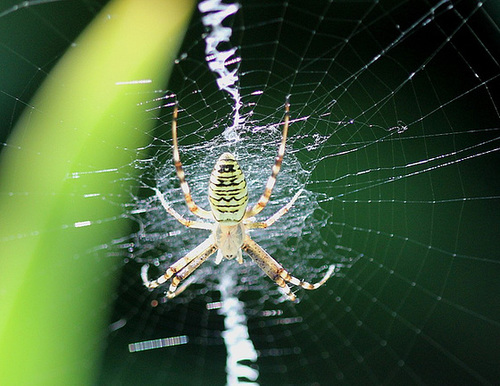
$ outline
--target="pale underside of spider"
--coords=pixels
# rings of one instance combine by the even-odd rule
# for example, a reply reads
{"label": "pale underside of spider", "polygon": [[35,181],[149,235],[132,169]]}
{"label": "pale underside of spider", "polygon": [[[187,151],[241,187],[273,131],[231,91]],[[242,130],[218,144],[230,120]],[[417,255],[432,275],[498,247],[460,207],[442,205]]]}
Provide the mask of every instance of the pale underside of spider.
{"label": "pale underside of spider", "polygon": [[249,236],[249,230],[257,228],[266,228],[272,225],[289,210],[301,194],[302,190],[298,191],[289,202],[273,215],[263,222],[255,221],[255,216],[263,210],[269,201],[284,155],[289,123],[289,104],[287,99],[283,126],[282,139],[274,165],[263,194],[255,205],[248,207],[248,194],[246,180],[238,163],[231,153],[223,153],[217,161],[211,174],[208,192],[211,211],[205,210],[196,205],[192,199],[189,186],[186,181],[179,154],[177,136],[177,126],[178,106],[174,108],[172,124],[173,152],[174,163],[187,206],[192,213],[198,217],[212,222],[187,220],[170,206],[159,189],[155,189],[156,195],[164,209],[179,222],[189,228],[205,229],[211,231],[210,236],[203,242],[169,267],[164,274],[152,282],[147,277],[148,265],[144,266],[141,275],[145,286],[152,290],[171,279],[171,284],[167,293],[167,298],[173,298],[184,289],[178,285],[204,263],[213,253],[217,252],[215,263],[219,264],[224,259],[235,259],[242,265],[243,261],[242,250],[279,286],[292,302],[297,299],[286,282],[310,290],[317,289],[327,281],[334,272],[335,266],[331,265],[324,276],[319,282],[312,284],[294,277]]}

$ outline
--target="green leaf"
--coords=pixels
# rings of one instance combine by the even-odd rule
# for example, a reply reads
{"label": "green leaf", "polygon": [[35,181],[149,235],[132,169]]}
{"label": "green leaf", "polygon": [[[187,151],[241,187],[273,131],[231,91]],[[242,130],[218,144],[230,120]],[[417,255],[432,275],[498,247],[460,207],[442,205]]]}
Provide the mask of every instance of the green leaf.
{"label": "green leaf", "polygon": [[0,160],[0,384],[30,384],[71,385],[93,383],[102,347],[102,332],[108,321],[117,261],[107,256],[89,253],[94,248],[126,232],[127,222],[119,219],[122,210],[118,202],[128,199],[123,193],[126,184],[119,181],[136,153],[132,150],[146,143],[145,133],[153,122],[140,104],[152,96],[152,91],[164,88],[194,5],[193,1],[167,0],[125,0],[111,2],[95,19],[68,51],[51,73],[19,121]]}

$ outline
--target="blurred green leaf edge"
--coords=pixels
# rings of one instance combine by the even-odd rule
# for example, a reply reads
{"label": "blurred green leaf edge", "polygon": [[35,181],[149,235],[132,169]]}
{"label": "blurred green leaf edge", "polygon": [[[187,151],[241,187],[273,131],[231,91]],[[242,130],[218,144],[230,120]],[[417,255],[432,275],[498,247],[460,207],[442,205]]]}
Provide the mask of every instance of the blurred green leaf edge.
{"label": "blurred green leaf edge", "polygon": [[104,251],[100,254],[89,253],[109,237],[125,234],[128,223],[120,220],[122,209],[120,201],[127,201],[123,171],[131,162],[135,153],[127,149],[137,149],[148,141],[145,135],[155,122],[141,103],[153,99],[155,90],[164,89],[194,7],[192,0],[118,0],[109,2],[66,53],[44,82],[16,125],[7,147],[0,155],[0,349],[0,384],[35,385],[41,384],[60,385],[90,384],[95,381],[103,344],[103,334],[107,325],[119,264]]}

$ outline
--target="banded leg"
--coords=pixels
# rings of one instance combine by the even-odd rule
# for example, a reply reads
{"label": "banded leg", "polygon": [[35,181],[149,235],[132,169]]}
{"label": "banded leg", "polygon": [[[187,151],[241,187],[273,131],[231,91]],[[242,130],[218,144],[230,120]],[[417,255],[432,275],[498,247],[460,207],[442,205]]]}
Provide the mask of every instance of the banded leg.
{"label": "banded leg", "polygon": [[276,180],[278,174],[280,170],[285,151],[288,130],[289,122],[289,102],[288,97],[285,103],[285,112],[284,125],[282,135],[282,139],[275,162],[272,168],[272,172],[266,184],[264,192],[258,201],[251,209],[247,209],[245,216],[245,218],[249,218],[254,216],[259,213],[264,209],[268,202],[272,193]]}
{"label": "banded leg", "polygon": [[300,189],[287,204],[280,209],[280,210],[263,222],[250,222],[244,224],[249,228],[266,228],[270,226],[276,222],[280,218],[289,211],[302,192],[303,189]]}
{"label": "banded leg", "polygon": [[214,243],[211,235],[210,237],[200,244],[183,257],[170,266],[162,276],[152,281],[149,280],[147,275],[148,265],[144,266],[141,273],[142,280],[145,286],[150,289],[156,288],[169,280],[173,276],[182,270],[194,260],[203,256],[207,258],[217,250],[217,248]]}
{"label": "banded leg", "polygon": [[183,170],[178,148],[177,131],[177,127],[178,107],[176,103],[173,111],[172,128],[173,150],[173,157],[174,163],[176,170],[177,175],[179,179],[181,188],[183,192],[186,203],[190,211],[197,216],[201,218],[208,219],[213,219],[211,212],[205,210],[197,206],[194,202],[191,195],[189,186],[185,179],[185,174]]}
{"label": "banded leg", "polygon": [[179,284],[189,276],[197,269],[214,253],[217,248],[214,245],[212,250],[207,250],[207,252],[197,257],[193,260],[181,270],[173,276],[169,289],[167,293],[167,298],[173,298],[179,294],[183,292],[186,287],[184,285],[178,288]]}
{"label": "banded leg", "polygon": [[155,188],[156,196],[159,200],[166,212],[173,217],[183,225],[187,227],[201,229],[211,230],[213,226],[211,223],[202,222],[198,221],[187,220],[170,206],[167,202],[162,194],[159,189]]}
{"label": "banded leg", "polygon": [[308,290],[313,290],[318,288],[321,286],[330,278],[334,271],[336,265],[331,265],[325,275],[319,282],[312,284],[302,280],[300,280],[293,276],[287,271],[262,248],[257,243],[247,236],[245,240],[245,243],[242,248],[263,271],[283,289],[285,293],[291,301],[295,301],[296,299],[290,288],[286,283],[288,282]]}

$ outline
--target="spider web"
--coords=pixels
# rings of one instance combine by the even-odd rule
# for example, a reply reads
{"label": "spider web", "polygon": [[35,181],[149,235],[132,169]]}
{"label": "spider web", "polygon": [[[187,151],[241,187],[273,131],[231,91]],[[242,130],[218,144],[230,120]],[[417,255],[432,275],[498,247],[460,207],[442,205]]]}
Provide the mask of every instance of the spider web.
{"label": "spider web", "polygon": [[[134,149],[135,159],[128,165],[115,165],[124,180],[133,179],[133,188],[122,210],[131,223],[130,233],[95,248],[110,250],[124,261],[115,297],[108,300],[114,311],[103,339],[104,356],[98,384],[149,384],[154,383],[205,384],[243,383],[252,384],[494,384],[499,380],[500,302],[498,282],[500,263],[498,239],[499,187],[499,75],[500,9],[495,1],[384,1],[279,2],[203,3],[195,13],[175,63],[170,83],[153,95],[145,95],[143,107],[158,121],[147,146]],[[150,264],[149,275],[154,277],[209,236],[206,231],[185,228],[166,214],[153,192],[158,187],[172,207],[189,219],[171,159],[171,123],[173,106],[178,101],[180,154],[195,202],[208,210],[208,178],[216,159],[224,150],[234,152],[247,178],[251,202],[255,202],[262,192],[278,150],[287,96],[290,101],[291,120],[285,160],[270,202],[259,218],[268,218],[303,188],[294,208],[269,229],[253,231],[252,237],[297,278],[318,282],[329,265],[335,264],[335,275],[317,291],[294,290],[300,302],[288,303],[277,287],[247,257],[243,265],[227,260],[216,266],[213,257],[194,273],[180,296],[166,301],[163,290],[147,291],[139,278],[145,264]],[[15,82],[3,78],[0,87],[3,113],[2,131],[6,136],[42,79],[103,4],[85,1],[34,1],[0,7],[0,27],[7,31],[0,45],[6,62],[21,73]],[[44,22],[36,24],[38,45],[47,48],[37,56],[12,41],[35,36],[29,29],[15,34],[14,16],[31,26],[31,17]],[[78,174],[96,173],[90,165],[83,165]],[[125,174],[128,166],[140,171],[138,178]],[[33,192],[1,192],[14,197]],[[209,39],[221,39],[210,50]],[[57,47],[47,40],[56,36]]]}

